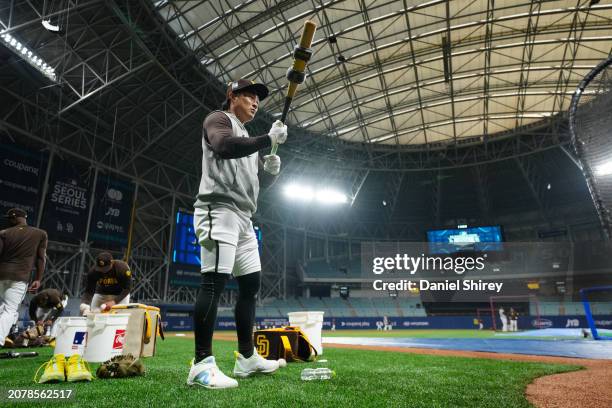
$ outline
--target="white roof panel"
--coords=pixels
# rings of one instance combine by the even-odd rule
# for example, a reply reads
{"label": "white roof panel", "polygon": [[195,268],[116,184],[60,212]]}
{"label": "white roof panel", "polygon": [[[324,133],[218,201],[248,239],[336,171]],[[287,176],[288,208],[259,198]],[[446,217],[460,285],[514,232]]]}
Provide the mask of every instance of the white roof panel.
{"label": "white roof panel", "polygon": [[583,5],[577,10],[576,2],[567,0],[542,2],[497,0],[493,10],[488,10],[489,0],[445,2],[328,0],[324,2],[283,1],[270,4],[260,1],[213,0],[204,2],[176,2],[162,5],[159,10],[179,39],[194,52],[210,72],[223,82],[240,77],[247,77],[265,82],[273,92],[261,107],[275,114],[282,110],[287,82],[285,74],[293,62],[291,52],[299,39],[304,22],[309,18],[318,25],[312,48],[315,52],[308,68],[309,79],[299,87],[287,122],[336,138],[336,129],[344,140],[363,142],[368,134],[371,143],[396,144],[451,143],[462,138],[482,136],[485,131],[489,134],[536,122],[567,108],[571,94],[584,74],[612,52],[612,4]]}

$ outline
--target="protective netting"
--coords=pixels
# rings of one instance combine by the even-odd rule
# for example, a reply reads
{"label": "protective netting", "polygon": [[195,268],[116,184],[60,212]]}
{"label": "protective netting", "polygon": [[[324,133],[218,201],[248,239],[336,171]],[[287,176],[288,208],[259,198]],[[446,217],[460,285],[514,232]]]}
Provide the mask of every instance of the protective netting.
{"label": "protective netting", "polygon": [[570,111],[570,126],[574,146],[582,163],[584,172],[592,198],[603,226],[609,236],[612,236],[612,220],[610,211],[612,210],[612,58],[603,62],[590,72],[580,84],[572,100]]}

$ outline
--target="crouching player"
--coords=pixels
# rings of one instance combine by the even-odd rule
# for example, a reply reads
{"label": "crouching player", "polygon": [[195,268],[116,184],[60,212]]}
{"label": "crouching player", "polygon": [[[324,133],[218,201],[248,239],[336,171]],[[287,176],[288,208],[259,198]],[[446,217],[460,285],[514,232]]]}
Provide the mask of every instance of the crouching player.
{"label": "crouching player", "polygon": [[90,270],[87,275],[84,292],[81,299],[80,311],[83,316],[89,312],[95,312],[106,311],[116,304],[128,304],[130,299],[131,281],[131,272],[127,263],[120,260],[113,259],[111,254],[107,252],[101,252],[96,259],[96,263]]}
{"label": "crouching player", "polygon": [[31,320],[35,321],[37,326],[41,325],[45,327],[47,332],[57,319],[63,312],[68,300],[68,296],[66,294],[62,294],[58,289],[44,289],[31,299],[29,307],[29,315]]}

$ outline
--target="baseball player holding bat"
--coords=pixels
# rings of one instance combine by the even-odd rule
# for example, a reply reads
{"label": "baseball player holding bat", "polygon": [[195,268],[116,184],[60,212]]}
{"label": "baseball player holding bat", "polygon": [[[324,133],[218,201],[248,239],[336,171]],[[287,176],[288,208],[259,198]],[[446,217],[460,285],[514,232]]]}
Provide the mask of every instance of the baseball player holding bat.
{"label": "baseball player holding bat", "polygon": [[279,174],[281,162],[277,155],[267,155],[261,160],[257,151],[284,143],[287,137],[287,127],[279,121],[275,122],[267,135],[251,137],[243,125],[253,119],[257,112],[260,101],[267,97],[269,91],[265,85],[241,78],[229,84],[222,110],[210,113],[204,120],[202,139],[202,175],[197,200],[194,205],[194,226],[201,250],[201,263],[202,281],[195,305],[194,317],[195,339],[195,358],[187,379],[188,385],[198,385],[208,388],[230,388],[238,386],[237,381],[219,370],[212,352],[212,340],[219,298],[231,273],[237,279],[239,294],[235,309],[235,317],[238,340],[238,348],[233,374],[238,377],[246,377],[256,373],[271,373],[279,368],[278,362],[267,360],[257,354],[253,342],[253,330],[255,315],[256,298],[260,285],[261,267],[257,242],[250,217],[256,212],[259,187],[258,175],[272,177]]}
{"label": "baseball player holding bat", "polygon": [[[260,284],[261,267],[257,242],[250,217],[256,212],[259,187],[258,175],[268,178],[279,174],[281,162],[276,153],[276,148],[287,140],[287,129],[284,122],[298,85],[304,81],[306,64],[312,55],[310,48],[316,26],[313,22],[307,21],[299,44],[293,52],[294,62],[287,74],[289,85],[281,118],[274,123],[266,136],[250,137],[243,124],[252,120],[257,112],[259,103],[269,95],[265,85],[242,79],[230,83],[226,92],[226,98],[221,111],[211,112],[204,121],[202,143],[203,154],[201,183],[194,208],[194,224],[201,250],[202,281],[196,302],[194,316],[195,338],[195,357],[186,383],[196,385],[214,389],[238,387],[238,382],[220,371],[212,354],[212,340],[219,298],[230,275],[235,275],[240,293],[234,310],[238,342],[238,350],[233,371],[234,376],[244,378],[256,373],[271,373],[279,369],[279,362],[265,359],[258,354],[253,344],[256,298]],[[264,156],[263,163],[256,152],[272,146],[271,154]]]}

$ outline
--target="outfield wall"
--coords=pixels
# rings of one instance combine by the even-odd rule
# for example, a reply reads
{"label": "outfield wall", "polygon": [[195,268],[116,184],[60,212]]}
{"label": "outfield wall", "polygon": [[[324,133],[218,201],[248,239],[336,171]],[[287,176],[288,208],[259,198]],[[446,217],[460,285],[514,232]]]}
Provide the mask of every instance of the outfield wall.
{"label": "outfield wall", "polygon": [[[390,324],[396,329],[477,329],[473,316],[460,316],[456,317],[442,316],[434,316],[432,317],[389,317]],[[545,328],[589,328],[584,316],[571,315],[573,316],[542,316],[539,321],[533,317],[525,316],[519,317],[518,326],[519,330],[530,330],[538,327]],[[378,327],[376,323],[383,320],[379,318],[371,318],[347,317],[345,318],[334,318],[336,330],[357,329],[365,329],[374,330]],[[188,331],[193,330],[193,321],[189,315],[180,313],[169,313],[163,316],[166,330],[171,331]],[[275,327],[288,325],[288,320],[283,318],[257,318],[257,326],[262,327]],[[220,317],[217,320],[217,330],[235,330],[234,318]],[[612,329],[612,315],[596,316],[598,327]],[[491,328],[491,316],[483,318],[484,328]],[[323,329],[331,329],[332,320],[325,318],[323,324]],[[499,318],[496,325],[501,326]]]}

